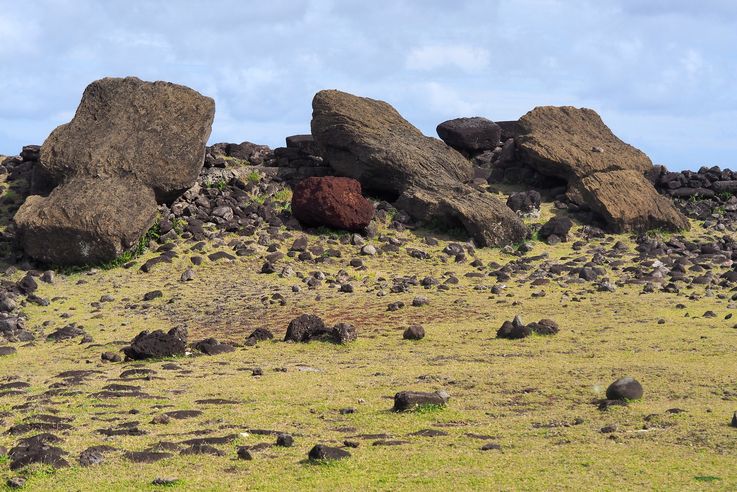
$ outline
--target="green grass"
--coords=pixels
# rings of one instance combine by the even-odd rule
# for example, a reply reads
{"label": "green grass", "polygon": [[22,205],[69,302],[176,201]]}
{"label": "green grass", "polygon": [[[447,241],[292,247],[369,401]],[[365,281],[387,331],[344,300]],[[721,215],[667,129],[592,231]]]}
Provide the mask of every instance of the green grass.
{"label": "green grass", "polygon": [[315,234],[319,236],[326,236],[330,237],[334,239],[338,239],[338,238],[351,235],[351,233],[347,231],[334,229],[324,226],[319,227],[315,228]]}
{"label": "green grass", "polygon": [[257,171],[253,170],[254,171],[249,172],[246,176],[247,181],[253,183],[258,183],[261,181],[262,177],[261,173]]}
{"label": "green grass", "polygon": [[722,200],[725,201],[730,199],[730,198],[735,195],[731,192],[727,191],[722,191],[724,192],[718,192],[716,196]]}
{"label": "green grass", "polygon": [[[29,304],[24,308],[30,328],[48,331],[73,321],[83,325],[96,344],[38,342],[20,347],[12,358],[0,358],[0,377],[16,377],[31,384],[28,394],[3,396],[0,411],[12,412],[5,426],[35,413],[54,411],[74,419],[74,429],[60,435],[72,466],[49,474],[30,474],[26,490],[157,490],[150,483],[156,476],[181,479],[174,490],[447,490],[449,484],[457,490],[688,490],[737,488],[735,433],[728,426],[737,398],[734,354],[737,332],[723,315],[734,311],[729,300],[707,295],[704,287],[695,286],[681,294],[642,294],[642,285],[626,284],[613,293],[599,293],[588,284],[554,282],[532,288],[525,272],[512,278],[501,296],[474,287],[494,285],[495,279],[463,276],[474,268],[442,260],[445,241],[428,247],[417,234],[386,229],[386,233],[431,253],[430,260],[413,259],[403,252],[363,258],[366,272],[346,266],[361,248],[334,242],[332,235],[310,236],[310,243],[340,249],[343,258],[319,264],[282,260],[304,276],[318,269],[331,277],[345,269],[357,290],[348,296],[327,285],[310,291],[297,278],[258,274],[263,258],[258,255],[229,263],[204,261],[192,282],[182,283],[175,279],[191,263],[185,254],[145,275],[132,269],[115,269],[91,275],[60,276],[53,285],[40,284],[38,295],[48,298],[62,297],[47,308]],[[260,325],[274,331],[276,340],[215,357],[187,356],[174,360],[184,371],[164,371],[162,361],[110,364],[100,362],[100,352],[120,349],[119,340],[129,340],[143,329],[164,329],[186,324],[193,342],[209,336],[239,344]],[[253,462],[236,459],[236,447],[274,441],[273,436],[243,435],[231,444],[218,446],[226,457],[177,455],[153,465],[138,465],[123,459],[122,451],[138,451],[160,441],[176,442],[201,435],[239,434],[253,428],[282,430],[295,435],[295,446],[255,452]],[[290,320],[302,313],[319,314],[328,325],[347,321],[358,328],[359,340],[341,348],[330,343],[286,344],[280,341]],[[559,335],[512,341],[495,339],[497,327],[518,313],[527,322],[550,317],[562,326]],[[156,377],[123,383],[137,385],[156,398],[101,400],[90,397],[133,366],[155,369]],[[611,381],[626,374],[638,378],[646,389],[644,399],[602,413],[595,404]],[[440,277],[452,270],[461,281],[447,291],[414,287],[410,293],[388,294],[378,281],[399,276]],[[398,414],[392,411],[392,395],[401,390],[442,391],[450,393],[449,405]],[[360,442],[348,459],[322,466],[306,464],[307,451],[318,442],[339,447],[345,439]],[[61,371],[84,368],[102,371],[74,389],[82,393],[48,398],[44,395]],[[568,243],[538,246],[552,263],[594,254],[586,249],[612,246],[594,239],[581,251],[573,251]],[[103,443],[118,448],[100,466],[81,468],[74,462],[82,450]],[[131,420],[139,421],[146,436],[103,439],[95,430]],[[160,412],[179,409],[201,409],[203,416],[159,426],[149,423]],[[428,332],[421,344],[402,340],[403,329],[418,322]],[[513,260],[496,249],[480,248],[475,253],[484,264]],[[375,446],[361,434],[384,434],[410,443],[398,446]],[[155,288],[165,292],[146,309],[129,307]],[[631,235],[616,236],[630,248],[623,258],[629,265],[638,259]],[[208,406],[195,402],[206,397],[238,400],[238,405]],[[110,292],[119,300],[91,313],[89,305]],[[288,300],[286,306],[263,304],[260,299],[278,291]],[[448,435],[429,438],[411,435],[421,429],[441,429]],[[421,309],[409,307],[415,295],[427,296],[430,303]],[[2,432],[0,445],[11,449],[19,438]],[[409,306],[396,312],[386,312],[388,302],[402,300]],[[687,237],[700,239],[706,232],[695,223]],[[501,451],[480,451],[487,441],[500,444]],[[30,400],[45,408],[12,409]],[[706,309],[719,313],[718,319],[699,318]],[[617,425],[615,434],[601,434],[601,427]],[[224,249],[210,242],[203,254]],[[264,376],[252,377],[251,368],[262,367]],[[355,407],[357,412],[343,416],[340,408]],[[539,288],[548,292],[544,298],[531,297]],[[666,413],[675,406],[687,411],[677,415]],[[16,475],[4,466],[2,479]],[[616,279],[622,267],[607,272]],[[155,253],[144,251],[141,261]]]}
{"label": "green grass", "polygon": [[444,411],[447,407],[443,405],[431,404],[423,404],[419,405],[412,410],[414,413],[421,414],[432,414]]}
{"label": "green grass", "polygon": [[107,270],[119,267],[133,260],[143,254],[148,248],[150,242],[159,240],[160,234],[160,225],[158,217],[154,224],[138,241],[135,247],[125,252],[113,260],[104,264],[100,265],[100,269]]}
{"label": "green grass", "polygon": [[228,184],[228,182],[224,179],[219,179],[217,180],[212,182],[208,182],[205,184],[206,188],[215,188],[221,191],[222,191],[227,188]]}

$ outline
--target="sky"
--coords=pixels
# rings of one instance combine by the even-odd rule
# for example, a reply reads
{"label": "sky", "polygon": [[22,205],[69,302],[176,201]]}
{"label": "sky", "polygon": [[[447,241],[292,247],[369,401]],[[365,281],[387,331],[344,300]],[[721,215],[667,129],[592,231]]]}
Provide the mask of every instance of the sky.
{"label": "sky", "polygon": [[426,134],[434,137],[437,123],[460,116],[481,116],[498,121],[516,119],[538,105],[571,105],[595,109],[619,137],[645,151],[656,162],[674,170],[716,165],[737,169],[737,0],[316,0],[177,0],[0,0],[0,154],[15,155],[26,144],[41,144],[52,129],[71,119],[87,84],[102,77],[135,75],[145,80],[164,80],[187,85],[215,99],[217,109],[210,142],[252,142],[282,147],[286,136],[309,132],[312,96],[320,89],[338,89],[388,102]]}

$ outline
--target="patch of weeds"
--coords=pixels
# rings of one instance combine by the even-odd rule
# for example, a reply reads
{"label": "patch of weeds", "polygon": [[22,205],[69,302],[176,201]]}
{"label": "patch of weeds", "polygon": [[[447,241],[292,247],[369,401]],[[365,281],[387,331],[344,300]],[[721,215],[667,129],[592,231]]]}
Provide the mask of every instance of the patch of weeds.
{"label": "patch of weeds", "polygon": [[695,476],[694,479],[695,480],[699,482],[705,482],[709,483],[712,482],[721,481],[721,477],[711,476]]}
{"label": "patch of weeds", "polygon": [[160,236],[160,226],[158,218],[154,224],[139,240],[135,247],[125,252],[113,260],[103,264],[99,267],[104,270],[109,270],[123,265],[131,261],[145,252],[150,242],[158,240]]}
{"label": "patch of weeds", "polygon": [[440,412],[444,411],[446,407],[445,405],[431,404],[423,404],[415,407],[412,411],[417,414],[427,414]]}
{"label": "patch of weeds", "polygon": [[262,177],[260,172],[254,170],[247,174],[246,177],[247,181],[252,183],[256,183],[260,182]]}
{"label": "patch of weeds", "polygon": [[235,157],[223,155],[219,155],[220,158],[237,166],[249,166],[251,165],[250,161],[244,159],[240,159]]}
{"label": "patch of weeds", "polygon": [[723,206],[718,206],[713,209],[713,213],[719,215],[719,216],[723,216],[726,212],[726,208]]}
{"label": "patch of weeds", "polygon": [[264,205],[266,202],[268,197],[264,195],[252,194],[254,195],[250,195],[250,197],[251,201],[259,205]]}
{"label": "patch of weeds", "polygon": [[291,189],[287,188],[282,188],[273,194],[272,198],[275,203],[275,209],[279,212],[291,212],[291,207],[292,193]]}
{"label": "patch of weeds", "polygon": [[184,481],[180,479],[173,479],[171,480],[163,481],[159,483],[154,483],[153,485],[159,488],[169,488],[178,487],[182,485],[183,485]]}
{"label": "patch of weeds", "polygon": [[312,460],[308,459],[303,461],[305,465],[311,466],[315,466],[323,468],[336,468],[343,465],[345,460],[333,460],[329,459],[319,460]]}
{"label": "patch of weeds", "polygon": [[662,228],[654,228],[645,232],[646,237],[653,239],[666,240],[670,238],[673,233],[672,232]]}
{"label": "patch of weeds", "polygon": [[735,195],[732,192],[728,191],[724,191],[722,192],[718,192],[716,196],[720,199],[724,201],[726,201],[730,199],[730,198]]}
{"label": "patch of weeds", "polygon": [[216,181],[209,181],[205,182],[205,188],[210,189],[216,188],[221,191],[223,191],[228,185],[228,181],[225,179],[221,178]]}
{"label": "patch of weeds", "polygon": [[210,189],[215,188],[221,191],[222,191],[227,187],[228,183],[225,179],[219,179],[219,180],[212,182],[210,182],[206,183],[206,188]]}
{"label": "patch of weeds", "polygon": [[173,223],[173,228],[178,235],[181,235],[184,231],[185,226],[186,228],[187,222],[184,218],[180,218],[176,218]]}
{"label": "patch of weeds", "polygon": [[41,465],[33,467],[25,468],[21,473],[21,475],[28,479],[36,478],[41,479],[50,477],[54,475],[56,471],[54,467],[50,465]]}
{"label": "patch of weeds", "polygon": [[315,234],[322,236],[332,236],[335,238],[346,236],[350,234],[348,231],[332,229],[324,226],[319,227],[315,228]]}
{"label": "patch of weeds", "polygon": [[273,194],[273,199],[278,202],[291,202],[292,196],[292,191],[287,188],[282,188]]}
{"label": "patch of weeds", "polygon": [[0,465],[4,465],[8,463],[9,463],[10,459],[8,455],[4,454],[2,455],[0,455]]}

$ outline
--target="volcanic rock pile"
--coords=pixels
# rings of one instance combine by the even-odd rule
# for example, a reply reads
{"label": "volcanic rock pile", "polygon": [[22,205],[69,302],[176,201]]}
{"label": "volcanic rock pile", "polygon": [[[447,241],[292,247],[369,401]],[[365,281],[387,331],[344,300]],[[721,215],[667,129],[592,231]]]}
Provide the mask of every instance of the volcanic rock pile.
{"label": "volcanic rock pile", "polygon": [[706,227],[713,227],[719,230],[736,230],[737,224],[737,172],[715,166],[711,167],[701,167],[697,172],[691,171],[670,172],[663,166],[655,166],[648,177],[659,192],[673,199],[680,211],[691,218],[703,220]]}
{"label": "volcanic rock pile", "polygon": [[[14,216],[17,240],[27,255],[42,262],[63,265],[107,263],[135,246],[160,215],[160,233],[170,239],[182,232],[199,241],[208,236],[204,226],[210,223],[222,231],[250,235],[259,221],[278,227],[297,217],[305,227],[324,226],[358,232],[368,227],[375,208],[361,193],[388,200],[412,220],[436,227],[465,230],[480,246],[501,246],[522,241],[530,233],[517,215],[535,215],[543,196],[555,198],[557,207],[585,213],[578,218],[599,220],[613,232],[688,229],[689,223],[668,198],[659,195],[651,182],[671,197],[722,197],[737,188],[734,174],[713,168],[694,173],[670,173],[652,164],[645,154],[615,137],[594,111],[567,107],[538,107],[515,122],[496,123],[481,117],[453,119],[440,124],[436,130],[445,143],[425,136],[384,102],[335,91],[320,91],[313,100],[312,135],[287,136],[285,147],[275,149],[250,143],[221,143],[205,148],[214,114],[213,101],[183,86],[125,78],[94,81],[86,90],[73,121],[54,130],[42,147],[26,147],[19,163],[29,163],[32,194]],[[492,185],[502,181],[524,182],[543,191],[530,190],[512,195],[505,205],[487,192],[483,176]],[[255,192],[273,194],[281,181],[294,186],[291,212],[271,199],[259,204],[247,199]],[[737,198],[727,206],[737,211]],[[566,236],[552,232],[553,241]]]}

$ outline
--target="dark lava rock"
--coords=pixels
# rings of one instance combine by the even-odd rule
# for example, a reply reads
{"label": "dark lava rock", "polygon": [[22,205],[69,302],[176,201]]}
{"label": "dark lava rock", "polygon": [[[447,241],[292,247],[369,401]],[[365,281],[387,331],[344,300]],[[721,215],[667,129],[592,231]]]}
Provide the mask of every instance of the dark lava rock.
{"label": "dark lava rock", "polygon": [[38,285],[32,275],[26,274],[17,284],[18,288],[25,294],[31,294],[38,289]]}
{"label": "dark lava rock", "polygon": [[226,454],[224,452],[210,445],[204,444],[198,444],[196,445],[192,445],[184,449],[179,453],[182,455],[204,455],[223,456]]}
{"label": "dark lava rock", "polygon": [[178,355],[184,355],[186,349],[187,337],[186,331],[181,328],[173,328],[167,334],[160,330],[156,330],[153,332],[143,331],[133,339],[131,345],[122,349],[124,353],[129,359],[138,360],[143,360],[149,358],[157,358],[168,357]]}
{"label": "dark lava rock", "polygon": [[277,437],[276,444],[277,446],[286,447],[290,447],[293,445],[294,441],[293,437],[291,435],[287,434],[279,434]]}
{"label": "dark lava rock", "polygon": [[501,446],[497,443],[490,442],[483,445],[480,449],[480,450],[484,451],[497,450],[501,450]]}
{"label": "dark lava rock", "polygon": [[434,429],[423,429],[409,434],[410,436],[427,437],[440,437],[447,436],[448,433],[440,430]]}
{"label": "dark lava rock", "polygon": [[643,389],[640,383],[636,380],[630,377],[625,377],[617,380],[608,387],[606,391],[606,397],[610,400],[639,400],[643,395]]}
{"label": "dark lava rock", "polygon": [[202,410],[177,410],[173,411],[167,412],[163,415],[178,420],[193,418],[197,417],[203,414]]}
{"label": "dark lava rock", "polygon": [[507,199],[506,205],[514,211],[524,213],[531,213],[540,208],[541,201],[541,197],[540,193],[534,190],[514,193]]}
{"label": "dark lava rock", "polygon": [[387,307],[387,311],[391,312],[396,311],[405,307],[405,303],[402,301],[397,301],[390,303]]}
{"label": "dark lava rock", "polygon": [[219,251],[208,255],[208,259],[211,261],[215,262],[223,259],[228,260],[235,260],[236,258],[232,255],[226,252],[222,251]]}
{"label": "dark lava rock", "polygon": [[101,360],[107,362],[121,362],[122,358],[120,354],[114,352],[106,351],[108,352],[103,352],[101,355]]}
{"label": "dark lava rock", "polygon": [[55,468],[67,467],[69,464],[65,458],[67,453],[61,449],[50,444],[57,443],[60,439],[50,434],[39,434],[32,437],[20,440],[18,444],[13,448],[9,452],[11,470],[17,470],[35,463],[49,465]]}
{"label": "dark lava rock", "polygon": [[249,460],[247,461],[253,460],[253,456],[248,447],[244,446],[240,446],[237,450],[237,454],[238,458],[244,460]]}
{"label": "dark lava rock", "polygon": [[125,458],[132,462],[139,463],[154,463],[173,456],[171,453],[161,452],[141,451],[139,452],[128,452],[124,454]]}
{"label": "dark lava rock", "polygon": [[497,124],[492,121],[482,117],[472,117],[468,118],[459,118],[446,121],[438,125],[436,129],[438,136],[448,145],[458,150],[465,151],[471,153],[476,153],[487,150],[493,150],[500,144],[501,128]]}
{"label": "dark lava rock", "polygon": [[357,338],[357,332],[356,328],[352,325],[347,323],[339,323],[332,329],[331,334],[332,340],[336,343],[340,344],[344,344],[355,341]]}
{"label": "dark lava rock", "polygon": [[251,345],[257,342],[262,341],[269,340],[275,338],[272,332],[266,328],[256,328],[248,337],[245,344]]}
{"label": "dark lava rock", "polygon": [[308,454],[308,458],[313,461],[324,461],[345,459],[352,455],[344,449],[318,444],[311,449]]}
{"label": "dark lava rock", "polygon": [[527,325],[533,332],[539,335],[553,335],[559,333],[559,328],[558,324],[554,321],[549,319],[542,319],[538,322],[534,322]]}
{"label": "dark lava rock", "polygon": [[568,234],[573,225],[573,223],[571,219],[567,217],[553,217],[541,227],[537,234],[540,239],[546,239],[553,235],[559,238],[564,242],[568,240]]}
{"label": "dark lava rock", "polygon": [[107,446],[93,446],[81,452],[78,461],[81,467],[86,467],[101,464],[105,461],[104,453],[114,451],[114,448]]}
{"label": "dark lava rock", "polygon": [[47,338],[48,341],[55,341],[57,342],[85,335],[87,333],[82,329],[73,324],[70,324],[59,329],[48,335]]}
{"label": "dark lava rock", "polygon": [[161,290],[156,290],[148,292],[143,296],[143,301],[147,302],[163,296],[163,294]]}
{"label": "dark lava rock", "polygon": [[207,355],[216,355],[235,351],[235,347],[231,345],[220,342],[214,338],[209,338],[198,342],[194,344],[193,348]]}
{"label": "dark lava rock", "polygon": [[395,394],[394,399],[394,405],[393,410],[398,412],[410,410],[414,409],[419,406],[431,405],[440,406],[444,406],[447,404],[449,397],[445,391],[431,392],[402,391]]}
{"label": "dark lava rock", "polygon": [[524,324],[519,316],[515,316],[514,321],[505,321],[496,333],[497,338],[516,339],[526,338],[532,334],[532,328]]}
{"label": "dark lava rock", "polygon": [[360,182],[351,178],[328,176],[324,177],[310,177],[301,181],[294,187],[291,205],[293,214],[303,225],[314,227],[323,226],[335,229],[354,231],[359,231],[364,229],[368,226],[374,215],[374,208],[370,201],[363,197]]}
{"label": "dark lava rock", "polygon": [[286,341],[303,342],[307,342],[314,338],[321,336],[329,332],[322,319],[314,315],[304,314],[290,321],[284,340]]}
{"label": "dark lava rock", "polygon": [[418,296],[413,299],[412,304],[413,307],[421,307],[429,304],[431,302],[426,297],[422,296]]}
{"label": "dark lava rock", "polygon": [[180,480],[176,478],[166,477],[158,477],[151,481],[151,485],[157,486],[170,487],[176,485]]}
{"label": "dark lava rock", "polygon": [[0,356],[7,356],[15,354],[17,351],[14,347],[8,346],[1,346],[0,349]]}
{"label": "dark lava rock", "polygon": [[419,325],[411,325],[404,331],[403,335],[403,339],[408,340],[422,340],[425,336],[425,331],[423,326]]}

